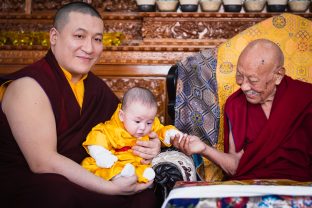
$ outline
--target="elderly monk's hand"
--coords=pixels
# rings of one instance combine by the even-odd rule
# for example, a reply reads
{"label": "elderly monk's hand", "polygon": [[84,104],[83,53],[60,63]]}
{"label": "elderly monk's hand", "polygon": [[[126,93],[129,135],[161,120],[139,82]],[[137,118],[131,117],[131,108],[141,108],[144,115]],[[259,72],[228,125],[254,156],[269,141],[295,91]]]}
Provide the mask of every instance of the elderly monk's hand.
{"label": "elderly monk's hand", "polygon": [[161,143],[156,133],[155,132],[151,132],[149,135],[150,140],[148,141],[142,141],[138,140],[136,143],[136,145],[132,147],[133,153],[138,156],[142,157],[144,159],[140,162],[144,164],[149,164],[152,160],[155,157],[160,153]]}
{"label": "elderly monk's hand", "polygon": [[171,142],[173,145],[175,147],[179,149],[185,154],[189,156],[193,154],[201,154],[205,151],[206,147],[205,143],[201,141],[199,137],[185,134],[181,135],[175,135],[175,137],[171,138]]}
{"label": "elderly monk's hand", "polygon": [[229,164],[225,169],[224,167],[224,170],[227,174],[232,175],[234,175],[236,173],[239,163],[239,162],[241,158],[244,153],[244,152],[243,148],[241,151],[237,152],[229,153],[225,155],[227,156],[224,156],[228,159],[226,159]]}

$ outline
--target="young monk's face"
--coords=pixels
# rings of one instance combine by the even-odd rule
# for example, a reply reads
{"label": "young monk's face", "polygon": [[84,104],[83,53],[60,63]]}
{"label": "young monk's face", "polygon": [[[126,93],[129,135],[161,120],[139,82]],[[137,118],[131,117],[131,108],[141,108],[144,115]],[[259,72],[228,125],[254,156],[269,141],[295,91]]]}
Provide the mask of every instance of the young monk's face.
{"label": "young monk's face", "polygon": [[134,102],[127,106],[127,108],[120,112],[120,119],[124,124],[125,129],[133,136],[137,138],[139,138],[147,135],[151,132],[154,120],[157,112],[157,108],[144,104],[140,102]]}
{"label": "young monk's face", "polygon": [[81,76],[89,72],[92,67],[97,61],[102,53],[103,47],[102,43],[103,31],[103,22],[100,18],[96,17],[90,15],[77,12],[70,12],[69,15],[68,20],[64,27],[59,30],[52,28],[50,32],[50,37],[51,47],[56,58],[60,66],[71,73],[73,77],[73,79],[77,78],[79,80]]}

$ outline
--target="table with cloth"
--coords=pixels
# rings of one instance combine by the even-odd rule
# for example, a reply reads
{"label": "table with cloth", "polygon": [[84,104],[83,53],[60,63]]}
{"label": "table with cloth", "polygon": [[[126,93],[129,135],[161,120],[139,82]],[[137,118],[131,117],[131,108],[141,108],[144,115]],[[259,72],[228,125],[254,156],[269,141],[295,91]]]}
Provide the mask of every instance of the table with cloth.
{"label": "table with cloth", "polygon": [[312,182],[299,182],[288,180],[246,180],[244,181],[208,182],[178,182],[165,201],[162,208],[182,207],[195,208],[216,208],[235,207],[239,208],[246,207],[274,207],[289,208],[287,207],[305,208],[312,207]]}

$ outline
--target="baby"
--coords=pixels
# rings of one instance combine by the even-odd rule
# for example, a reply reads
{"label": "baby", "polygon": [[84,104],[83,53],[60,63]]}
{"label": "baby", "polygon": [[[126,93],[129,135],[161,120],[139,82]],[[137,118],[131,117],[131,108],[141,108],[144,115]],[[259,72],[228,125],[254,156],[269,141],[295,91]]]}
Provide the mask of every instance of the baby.
{"label": "baby", "polygon": [[133,154],[131,148],[135,145],[137,140],[147,140],[149,139],[148,135],[152,132],[156,132],[163,145],[168,147],[171,146],[169,138],[178,134],[182,135],[183,134],[174,127],[170,125],[166,126],[162,125],[156,116],[157,110],[157,103],[153,94],[147,89],[138,87],[134,87],[127,91],[124,96],[121,104],[119,104],[117,109],[109,121],[96,125],[87,136],[86,141],[82,144],[91,157],[85,158],[82,163],[82,166],[97,175],[107,180],[109,180],[117,176],[131,176],[136,174],[138,178],[138,182],[147,182],[153,180],[155,176],[155,172],[150,165],[141,164],[141,158]]}

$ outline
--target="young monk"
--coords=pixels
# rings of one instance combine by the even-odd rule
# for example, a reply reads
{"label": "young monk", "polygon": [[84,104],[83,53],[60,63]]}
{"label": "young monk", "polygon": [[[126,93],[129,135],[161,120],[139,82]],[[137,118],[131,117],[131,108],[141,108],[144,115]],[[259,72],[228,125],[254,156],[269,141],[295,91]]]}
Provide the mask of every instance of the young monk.
{"label": "young monk", "polygon": [[[0,178],[1,182],[0,191],[1,207],[8,207],[72,208],[83,207],[153,207],[157,206],[157,200],[152,190],[147,188],[153,183],[137,183],[137,176],[121,177],[108,181],[89,172],[80,165],[81,161],[87,156],[82,144],[92,127],[100,122],[104,122],[110,118],[118,105],[119,100],[107,85],[90,71],[100,57],[103,49],[102,41],[104,28],[101,16],[91,5],[81,2],[74,2],[65,5],[57,11],[50,33],[50,49],[44,58],[33,64],[14,73],[0,79],[0,105]],[[160,152],[160,143],[156,134],[150,134],[150,141],[138,141],[133,148],[133,153],[144,158],[143,163],[148,163]]]}

